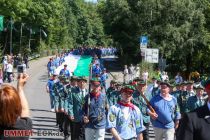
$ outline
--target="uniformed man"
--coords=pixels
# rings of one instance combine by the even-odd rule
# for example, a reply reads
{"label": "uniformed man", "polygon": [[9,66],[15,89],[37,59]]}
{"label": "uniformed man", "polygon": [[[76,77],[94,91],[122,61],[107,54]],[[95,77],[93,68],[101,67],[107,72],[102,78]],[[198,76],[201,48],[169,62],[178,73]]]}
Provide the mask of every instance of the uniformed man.
{"label": "uniformed man", "polygon": [[193,111],[194,110],[199,107],[203,106],[205,104],[205,100],[203,96],[204,91],[204,87],[200,85],[199,86],[194,88],[196,92],[196,95],[195,96],[191,96],[188,98],[187,105],[187,112]]}
{"label": "uniformed man", "polygon": [[[71,95],[73,89],[74,90],[77,86],[77,77],[73,76],[72,76],[70,80],[70,83],[69,84],[65,84],[64,88],[66,95],[65,101],[64,106],[65,104],[64,111],[65,115],[64,116],[64,123],[63,125],[64,129],[64,133],[63,131],[65,139],[65,140],[69,140],[70,138],[71,133],[72,129],[72,122],[69,116],[68,108],[69,104],[69,99]],[[68,82],[67,80],[66,82]]]}
{"label": "uniformed man", "polygon": [[106,72],[106,68],[104,68],[101,75],[100,76],[101,84],[102,88],[104,88],[105,93],[107,89],[106,85],[106,81],[108,78],[108,74]]}
{"label": "uniformed man", "polygon": [[106,96],[110,96],[111,93],[115,90],[115,86],[117,82],[115,80],[111,80],[110,82],[110,86],[107,90],[106,92]]}
{"label": "uniformed man", "polygon": [[192,81],[188,81],[186,87],[187,85],[187,89],[189,96],[195,96],[196,93],[195,92],[193,89],[193,86],[194,82]]}
{"label": "uniformed man", "polygon": [[180,95],[178,100],[180,103],[179,102],[180,110],[181,114],[183,114],[187,112],[187,101],[190,96],[189,95],[188,91],[187,90],[187,86],[188,82],[183,82],[182,85],[182,91]]}
{"label": "uniformed man", "polygon": [[46,90],[48,94],[49,92],[50,99],[51,111],[54,112],[55,110],[55,97],[54,90],[54,86],[57,81],[57,75],[55,72],[52,77],[48,80],[46,87]]}
{"label": "uniformed man", "polygon": [[55,98],[55,105],[56,119],[57,123],[59,126],[60,131],[63,132],[63,128],[64,116],[64,112],[65,102],[66,94],[64,88],[65,83],[67,79],[65,76],[59,76],[59,81],[55,84],[54,88]]}
{"label": "uniformed man", "polygon": [[121,86],[122,84],[118,82],[115,84],[115,89],[109,94],[106,95],[108,102],[109,106],[115,105],[120,99],[120,94]]}
{"label": "uniformed man", "polygon": [[125,85],[121,90],[121,101],[111,107],[108,113],[107,118],[107,124],[106,128],[111,132],[114,140],[132,140],[136,139],[139,140],[143,140],[142,133],[145,129],[145,128],[143,125],[143,120],[142,115],[138,107],[131,103],[132,95],[135,90],[131,85]]}
{"label": "uniformed man", "polygon": [[139,90],[135,90],[133,94],[133,98],[132,100],[133,104],[137,106],[140,110],[142,114],[143,118],[143,123],[146,128],[143,132],[143,139],[145,140],[149,140],[149,130],[150,120],[150,116],[148,115],[146,109],[147,111],[147,106],[146,102],[143,98],[139,92],[141,92],[149,101],[152,97],[151,93],[150,93],[146,91],[147,87],[146,83],[143,79],[138,82],[137,83],[137,89]]}
{"label": "uniformed man", "polygon": [[106,117],[106,109],[108,109],[106,98],[106,96],[105,94],[101,92],[101,86],[100,88],[101,82],[96,79],[92,79],[91,82],[91,91],[85,98],[85,104],[83,109],[84,115],[83,119],[85,124],[85,139],[88,140],[104,140],[105,135]]}
{"label": "uniformed man", "polygon": [[87,78],[83,77],[78,77],[77,79],[77,83],[78,87],[71,91],[72,93],[69,99],[69,107],[68,107],[70,119],[72,120],[72,132],[71,139],[74,140],[83,140],[85,139],[83,123],[83,120],[82,115],[83,117],[82,109],[84,105],[85,101],[85,97],[88,93],[87,88],[86,90]]}
{"label": "uniformed man", "polygon": [[70,72],[67,68],[67,64],[65,64],[63,70],[62,68],[59,74],[59,75],[63,75],[67,77],[70,77]]}

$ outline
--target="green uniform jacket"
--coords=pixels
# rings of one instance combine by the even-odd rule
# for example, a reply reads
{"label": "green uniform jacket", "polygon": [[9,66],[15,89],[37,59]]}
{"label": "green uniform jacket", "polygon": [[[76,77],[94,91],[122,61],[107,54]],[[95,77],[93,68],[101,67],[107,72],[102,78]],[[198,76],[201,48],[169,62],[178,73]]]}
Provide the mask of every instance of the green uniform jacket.
{"label": "green uniform jacket", "polygon": [[186,113],[187,111],[187,101],[189,97],[189,93],[186,91],[182,91],[179,97],[180,103],[180,112],[182,113]]}
{"label": "green uniform jacket", "polygon": [[54,87],[55,99],[55,108],[56,110],[60,109],[64,109],[65,105],[64,106],[66,95],[66,94],[64,90],[64,86],[61,82],[57,82],[57,84],[56,82]]}
{"label": "green uniform jacket", "polygon": [[108,102],[109,106],[111,107],[113,105],[117,104],[117,103],[120,99],[120,91],[115,90],[113,91],[109,94],[106,95]]}
{"label": "green uniform jacket", "polygon": [[194,110],[199,107],[203,106],[205,104],[205,100],[204,99],[200,99],[200,100],[196,97],[198,96],[192,96],[188,98],[187,105],[187,112],[193,111]]}
{"label": "green uniform jacket", "polygon": [[[147,113],[147,106],[146,102],[143,98],[138,91],[135,91],[133,94],[133,96],[132,103],[137,106],[140,110],[142,114],[143,118],[143,122],[145,123],[149,123],[150,121],[150,117]],[[152,95],[146,92],[145,94],[144,94],[146,98],[150,101],[150,100],[152,97]]]}
{"label": "green uniform jacket", "polygon": [[[82,120],[83,113],[82,110],[83,106],[85,101],[83,96],[80,92],[79,88],[77,88],[79,87],[75,88],[71,91],[72,93],[70,94],[68,107],[68,113],[69,115],[74,117],[74,122],[81,122]],[[87,94],[87,89],[86,92]]]}
{"label": "green uniform jacket", "polygon": [[68,86],[64,87],[64,89],[66,93],[65,104],[64,102],[65,107],[66,108],[64,108],[66,113],[68,114],[68,111],[69,99],[71,95],[72,91],[73,90],[77,87],[70,86],[72,85],[66,85]]}

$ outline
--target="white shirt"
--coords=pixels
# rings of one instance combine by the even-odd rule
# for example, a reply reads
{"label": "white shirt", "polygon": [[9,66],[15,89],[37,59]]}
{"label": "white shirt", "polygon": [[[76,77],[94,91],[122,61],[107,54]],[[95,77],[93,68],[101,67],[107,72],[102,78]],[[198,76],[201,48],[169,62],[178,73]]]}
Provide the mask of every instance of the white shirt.
{"label": "white shirt", "polygon": [[80,92],[84,98],[86,95],[86,89],[80,89]]}
{"label": "white shirt", "polygon": [[172,100],[172,95],[170,95],[170,94],[166,97],[163,96],[161,92],[160,96],[165,100],[170,101]]}
{"label": "white shirt", "polygon": [[13,65],[9,63],[7,66],[6,71],[7,72],[13,72]]}
{"label": "white shirt", "polygon": [[124,69],[124,75],[128,74],[128,69]]}

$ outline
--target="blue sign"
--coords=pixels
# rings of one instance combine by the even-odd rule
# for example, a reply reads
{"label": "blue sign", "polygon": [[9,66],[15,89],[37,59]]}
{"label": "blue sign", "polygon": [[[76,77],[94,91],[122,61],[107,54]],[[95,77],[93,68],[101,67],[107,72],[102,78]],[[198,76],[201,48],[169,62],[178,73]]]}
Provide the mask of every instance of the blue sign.
{"label": "blue sign", "polygon": [[140,41],[140,43],[145,44],[149,43],[148,42],[148,37],[146,36],[141,36]]}

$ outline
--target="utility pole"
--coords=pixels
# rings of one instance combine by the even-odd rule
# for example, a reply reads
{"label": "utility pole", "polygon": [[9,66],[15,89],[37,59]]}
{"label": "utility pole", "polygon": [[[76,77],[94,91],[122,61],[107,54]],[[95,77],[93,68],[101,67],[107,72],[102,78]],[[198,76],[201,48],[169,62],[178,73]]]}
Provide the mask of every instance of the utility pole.
{"label": "utility pole", "polygon": [[22,31],[23,23],[21,23],[20,34],[20,43],[19,52],[20,52],[22,44]]}
{"label": "utility pole", "polygon": [[30,44],[31,40],[31,36],[32,30],[31,28],[30,28],[29,32],[30,30],[29,37],[29,52],[31,49]]}
{"label": "utility pole", "polygon": [[40,45],[41,43],[41,38],[42,40],[41,31],[41,26],[40,29]]}
{"label": "utility pole", "polygon": [[10,19],[10,56],[12,53],[12,35],[13,25],[12,16]]}

